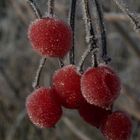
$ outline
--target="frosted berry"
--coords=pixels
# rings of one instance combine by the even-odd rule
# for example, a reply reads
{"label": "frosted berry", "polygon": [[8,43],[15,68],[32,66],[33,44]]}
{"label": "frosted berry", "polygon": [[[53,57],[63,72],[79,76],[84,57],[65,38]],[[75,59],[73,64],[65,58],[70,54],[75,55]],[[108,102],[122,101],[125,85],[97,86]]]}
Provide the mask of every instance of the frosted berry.
{"label": "frosted berry", "polygon": [[27,97],[26,104],[27,113],[29,117],[32,122],[32,123],[41,128],[50,127],[54,127],[55,125],[59,120],[62,114],[62,110],[60,104],[56,102],[52,95],[55,91],[48,88],[40,88],[36,90],[33,93]]}
{"label": "frosted berry", "polygon": [[102,108],[98,107],[97,106],[86,103],[85,104],[81,106],[78,110],[80,115],[85,121],[93,126],[97,127],[98,128],[99,128],[103,120],[110,114],[111,114],[111,110],[106,110]]}
{"label": "frosted berry", "polygon": [[127,114],[124,113],[119,111],[117,111],[108,116],[106,120],[104,122],[101,127],[101,130],[103,134],[106,138],[108,140],[130,140],[132,130],[132,126],[131,121]]}
{"label": "frosted berry", "polygon": [[70,50],[72,42],[72,31],[69,25],[68,25],[62,21],[54,18],[45,17],[47,18],[38,19],[31,23],[28,30],[28,37],[32,45],[33,49],[37,51],[39,53],[44,56],[57,57],[64,57],[69,50]]}
{"label": "frosted berry", "polygon": [[56,71],[54,75],[53,76],[53,85],[56,91],[56,95],[60,100],[60,101],[64,107],[71,108],[71,109],[78,108],[80,104],[82,104],[84,99],[83,98],[81,93],[80,82],[81,76],[77,71],[76,66],[72,65],[68,65]]}
{"label": "frosted berry", "polygon": [[87,101],[88,102],[91,104],[93,104],[100,107],[106,107],[110,106],[113,102],[119,95],[121,84],[120,85],[120,80],[116,73],[109,67],[105,65],[101,65],[95,68],[90,68],[82,75],[81,82],[81,86],[82,94]]}

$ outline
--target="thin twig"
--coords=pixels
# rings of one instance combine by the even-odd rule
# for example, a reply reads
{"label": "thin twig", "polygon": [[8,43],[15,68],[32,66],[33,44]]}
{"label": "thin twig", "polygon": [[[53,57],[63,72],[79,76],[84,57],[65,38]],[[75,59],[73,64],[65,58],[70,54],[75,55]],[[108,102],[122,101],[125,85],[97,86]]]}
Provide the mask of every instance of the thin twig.
{"label": "thin twig", "polygon": [[[91,20],[91,16],[89,8],[89,4],[88,0],[82,0],[83,3],[82,4],[83,13],[84,17],[85,24],[86,34],[86,41],[88,44],[88,50],[85,52],[90,53],[92,51],[93,51],[93,55],[95,54],[95,51],[92,50],[96,49],[97,47],[98,49],[97,40],[94,29],[93,28]],[[86,58],[89,54],[84,53],[81,60],[79,64],[79,69],[82,73],[83,69],[83,63],[84,63]],[[95,63],[96,65],[96,62]]]}
{"label": "thin twig", "polygon": [[37,18],[41,18],[42,16],[41,12],[38,7],[34,1],[35,0],[28,0],[27,2],[29,3]]}
{"label": "thin twig", "polygon": [[69,22],[73,32],[72,35],[73,33],[72,47],[69,54],[70,64],[75,64],[75,18],[76,8],[76,4],[77,0],[71,0],[71,6],[70,11]]}
{"label": "thin twig", "polygon": [[34,81],[32,85],[32,86],[34,89],[38,88],[40,79],[41,73],[43,69],[43,67],[46,61],[46,58],[42,58],[40,61],[39,67],[38,67]]}
{"label": "thin twig", "polygon": [[62,68],[64,65],[64,63],[62,59],[60,57],[59,60],[58,59],[60,67]]}
{"label": "thin twig", "polygon": [[105,26],[104,22],[104,18],[102,6],[99,0],[95,0],[95,3],[97,11],[99,17],[99,21],[101,33],[102,47],[102,57],[104,61],[106,64],[111,61],[111,58],[108,56],[107,51],[107,40]]}
{"label": "thin twig", "polygon": [[68,118],[65,117],[64,116],[63,121],[65,124],[76,136],[82,140],[90,140],[92,139],[88,137],[77,128],[74,126],[74,125]]}
{"label": "thin twig", "polygon": [[94,49],[96,48],[90,47],[84,52],[84,53],[81,58],[80,62],[79,63],[78,71],[82,72],[82,69],[80,68],[83,68],[84,63],[86,59],[90,54],[91,52],[95,53],[94,52],[96,53],[98,50],[98,48]]}
{"label": "thin twig", "polygon": [[125,0],[113,0],[117,5],[129,18],[135,26],[136,27],[134,28],[139,30],[140,28],[140,18],[138,18],[138,17],[134,12],[130,11],[130,8],[129,10],[127,4],[123,1]]}

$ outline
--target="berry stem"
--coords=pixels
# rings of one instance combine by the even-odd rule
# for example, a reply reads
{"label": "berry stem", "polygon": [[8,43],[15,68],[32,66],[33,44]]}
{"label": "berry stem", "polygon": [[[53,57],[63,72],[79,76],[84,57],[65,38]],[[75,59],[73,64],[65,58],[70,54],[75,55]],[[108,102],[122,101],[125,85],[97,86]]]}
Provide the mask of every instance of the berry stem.
{"label": "berry stem", "polygon": [[[87,56],[88,56],[91,51],[93,51],[93,55],[95,55],[94,58],[96,57],[94,49],[97,49],[98,48],[97,41],[97,40],[94,29],[92,24],[90,11],[89,6],[89,1],[87,0],[82,0],[83,4],[82,3],[84,18],[85,25],[86,35],[86,42],[88,43],[88,47],[87,51],[83,54],[81,61],[79,65],[79,69],[82,73],[83,69],[83,65]],[[98,65],[97,64],[96,60],[98,59],[94,59],[94,65]]]}
{"label": "berry stem", "polygon": [[75,38],[75,18],[76,8],[76,4],[77,0],[72,0],[71,3],[70,13],[69,18],[69,22],[73,32],[73,34],[72,47],[69,54],[70,64],[75,64],[75,48],[74,50],[75,44],[74,42]]}
{"label": "berry stem", "polygon": [[78,72],[79,70],[82,74],[83,70],[83,66],[85,61],[88,56],[89,56],[90,52],[94,52],[93,53],[98,51],[98,48],[94,49],[96,48],[90,47],[84,52],[84,53],[81,58],[80,63],[79,61]]}
{"label": "berry stem", "polygon": [[59,60],[59,64],[61,68],[64,66],[64,63],[62,59],[60,57]]}
{"label": "berry stem", "polygon": [[28,2],[35,14],[37,18],[41,18],[42,16],[41,12],[38,7],[34,1],[35,0],[28,0]]}
{"label": "berry stem", "polygon": [[111,59],[107,54],[107,40],[105,26],[104,22],[104,18],[102,6],[99,0],[94,0],[95,2],[96,7],[99,18],[99,21],[101,33],[102,48],[102,58],[106,64],[109,64],[107,63],[111,61]]}
{"label": "berry stem", "polygon": [[41,73],[43,69],[43,67],[46,61],[46,58],[42,58],[40,61],[39,67],[38,67],[34,81],[32,85],[32,86],[34,89],[38,88],[40,79]]}
{"label": "berry stem", "polygon": [[53,17],[54,13],[54,0],[48,0],[48,11],[49,15]]}

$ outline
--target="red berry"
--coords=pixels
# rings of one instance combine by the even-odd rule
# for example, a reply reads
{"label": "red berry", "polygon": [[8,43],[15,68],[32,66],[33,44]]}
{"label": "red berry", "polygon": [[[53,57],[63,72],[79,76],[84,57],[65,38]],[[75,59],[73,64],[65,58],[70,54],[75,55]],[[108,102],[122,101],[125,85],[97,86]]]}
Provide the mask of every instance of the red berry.
{"label": "red berry", "polygon": [[39,53],[44,56],[57,57],[64,57],[69,50],[70,50],[72,42],[72,31],[69,25],[68,25],[62,21],[54,18],[45,17],[47,18],[38,19],[33,22],[29,27],[28,32],[28,37],[32,45],[33,49],[34,49]]}
{"label": "red berry", "polygon": [[101,65],[95,68],[90,68],[82,75],[81,82],[81,87],[82,93],[85,99],[91,104],[93,104],[100,107],[107,107],[111,105],[115,99],[119,96],[120,89],[121,83],[120,85],[120,80],[116,73],[109,67],[104,65]]}
{"label": "red berry", "polygon": [[111,114],[111,110],[106,110],[102,108],[98,107],[97,106],[86,103],[87,104],[82,105],[78,110],[81,117],[88,123],[98,128],[100,127],[102,121],[110,114]]}
{"label": "red berry", "polygon": [[101,127],[101,130],[103,134],[106,138],[108,140],[130,140],[132,129],[132,124],[130,119],[127,114],[124,113],[119,111],[117,111],[108,116],[106,120],[104,122]]}
{"label": "red berry", "polygon": [[81,75],[77,72],[77,68],[73,65],[69,65],[67,66],[66,66],[56,71],[53,77],[53,85],[56,91],[56,95],[60,100],[60,101],[64,107],[70,108],[73,109],[78,108],[80,104],[82,104],[84,99],[83,98],[81,92],[80,83]]}
{"label": "red berry", "polygon": [[50,127],[54,127],[54,126],[59,120],[62,114],[62,110],[60,104],[56,102],[52,96],[55,91],[48,88],[40,88],[36,90],[30,95],[29,95],[26,101],[26,103],[27,113],[29,117],[32,122],[32,123],[41,128]]}

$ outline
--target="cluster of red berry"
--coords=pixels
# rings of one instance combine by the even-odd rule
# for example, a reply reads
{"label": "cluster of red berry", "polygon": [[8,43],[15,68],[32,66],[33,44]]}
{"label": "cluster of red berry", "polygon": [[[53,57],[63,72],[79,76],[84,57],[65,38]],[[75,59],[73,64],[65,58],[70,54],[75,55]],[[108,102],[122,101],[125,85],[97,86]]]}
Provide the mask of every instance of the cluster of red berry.
{"label": "cluster of red berry", "polygon": [[[52,86],[48,88],[38,87],[32,94],[27,97],[26,104],[27,112],[30,119],[34,124],[41,128],[46,127],[54,127],[55,125],[60,119],[62,115],[62,106],[71,109],[77,109],[81,117],[88,123],[95,127],[100,129],[104,136],[109,140],[129,140],[130,138],[132,128],[130,119],[126,113],[120,111],[112,112],[113,103],[119,95],[121,87],[120,79],[114,71],[110,67],[106,65],[101,64],[96,67],[92,67],[88,68],[84,73],[80,73],[75,65],[68,65],[61,68],[56,71],[53,76],[52,81]],[[36,20],[30,25],[28,32],[28,36],[33,48],[34,49],[43,56],[56,57],[63,58],[67,53],[70,49],[72,44],[72,32],[71,28],[67,24],[60,20],[53,18],[46,17],[48,18],[44,18]]]}

